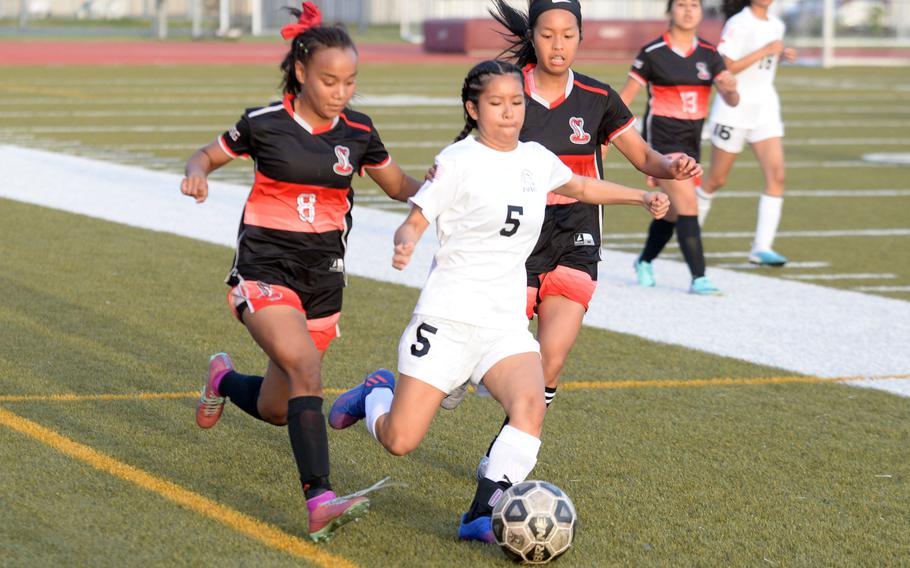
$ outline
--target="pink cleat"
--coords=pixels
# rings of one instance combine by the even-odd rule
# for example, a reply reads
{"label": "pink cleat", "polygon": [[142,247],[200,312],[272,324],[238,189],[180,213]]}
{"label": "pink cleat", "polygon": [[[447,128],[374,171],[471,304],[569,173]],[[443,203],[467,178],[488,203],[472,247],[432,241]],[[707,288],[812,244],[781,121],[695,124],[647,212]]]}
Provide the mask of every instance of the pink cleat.
{"label": "pink cleat", "polygon": [[353,495],[338,497],[332,490],[307,501],[307,505],[309,512],[309,537],[312,541],[317,542],[330,539],[338,528],[365,515],[369,511],[370,502],[367,497],[360,495]]}
{"label": "pink cleat", "polygon": [[222,377],[228,372],[234,369],[231,359],[226,353],[218,353],[212,356],[211,355],[207,380],[202,390],[201,396],[196,411],[196,422],[199,427],[205,429],[213,427],[221,416],[225,402],[225,397],[221,396],[217,388]]}

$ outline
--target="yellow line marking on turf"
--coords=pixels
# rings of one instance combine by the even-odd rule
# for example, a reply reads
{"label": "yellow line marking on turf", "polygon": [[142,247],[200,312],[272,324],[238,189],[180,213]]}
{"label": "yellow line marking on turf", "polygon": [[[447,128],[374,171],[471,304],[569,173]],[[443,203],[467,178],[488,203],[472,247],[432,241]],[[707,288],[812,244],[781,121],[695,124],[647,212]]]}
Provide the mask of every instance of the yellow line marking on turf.
{"label": "yellow line marking on turf", "polygon": [[[896,375],[865,375],[838,377],[791,376],[748,378],[725,378],[674,380],[628,380],[603,382],[585,381],[572,381],[559,384],[559,388],[565,390],[595,390],[649,388],[682,388],[765,385],[802,383],[809,384],[837,383],[855,381],[876,381],[910,379],[910,373]],[[21,395],[0,395],[0,402],[62,402],[140,400],[195,398],[199,396],[199,391],[179,392],[108,394],[83,394]],[[324,393],[330,395],[339,395],[347,390],[336,388],[325,388]]]}
{"label": "yellow line marking on turf", "polygon": [[252,517],[200,495],[171,482],[119,461],[88,446],[79,443],[43,426],[4,409],[0,407],[0,424],[36,440],[66,455],[165,498],[181,506],[218,522],[268,546],[325,567],[347,567],[356,568],[355,564],[342,557],[328,553],[317,546]]}

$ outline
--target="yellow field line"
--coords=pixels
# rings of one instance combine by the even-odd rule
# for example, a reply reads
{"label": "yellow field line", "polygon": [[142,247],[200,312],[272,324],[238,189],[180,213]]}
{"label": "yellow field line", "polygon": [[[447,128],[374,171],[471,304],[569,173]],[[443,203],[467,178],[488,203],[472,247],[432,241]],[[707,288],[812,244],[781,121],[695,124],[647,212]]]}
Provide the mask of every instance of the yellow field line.
{"label": "yellow field line", "polygon": [[182,487],[176,484],[119,461],[107,455],[59,434],[32,421],[0,408],[0,424],[34,439],[62,453],[102,471],[157,494],[181,506],[218,522],[268,546],[324,567],[347,567],[356,568],[355,564],[341,557],[329,553],[312,544],[279,529]]}
{"label": "yellow field line", "polygon": [[[685,388],[731,386],[745,386],[802,383],[812,384],[857,381],[874,381],[910,379],[910,374],[897,374],[899,375],[829,377],[798,376],[763,377],[755,378],[724,378],[673,380],[629,380],[602,382],[584,381],[570,381],[559,384],[560,390],[595,390],[649,388]],[[199,396],[199,391],[179,392],[108,394],[84,394],[20,395],[0,395],[0,402],[28,402],[35,401],[60,402],[171,399],[194,398]],[[323,391],[329,395],[337,395],[343,393],[345,389],[327,388]]]}

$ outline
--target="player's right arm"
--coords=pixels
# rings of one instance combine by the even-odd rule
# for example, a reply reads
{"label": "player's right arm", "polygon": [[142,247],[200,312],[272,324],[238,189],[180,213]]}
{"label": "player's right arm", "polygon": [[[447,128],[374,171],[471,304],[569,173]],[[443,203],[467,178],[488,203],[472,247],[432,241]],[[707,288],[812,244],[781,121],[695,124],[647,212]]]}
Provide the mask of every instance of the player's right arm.
{"label": "player's right arm", "polygon": [[207,175],[231,161],[232,157],[224,151],[217,140],[198,150],[188,159],[185,169],[185,176],[181,183],[181,193],[194,198],[197,203],[202,203],[208,196]]}
{"label": "player's right arm", "polygon": [[417,243],[426,229],[430,224],[424,215],[421,207],[413,204],[411,210],[408,216],[396,231],[394,237],[394,249],[392,262],[392,266],[398,270],[403,270],[409,263]]}

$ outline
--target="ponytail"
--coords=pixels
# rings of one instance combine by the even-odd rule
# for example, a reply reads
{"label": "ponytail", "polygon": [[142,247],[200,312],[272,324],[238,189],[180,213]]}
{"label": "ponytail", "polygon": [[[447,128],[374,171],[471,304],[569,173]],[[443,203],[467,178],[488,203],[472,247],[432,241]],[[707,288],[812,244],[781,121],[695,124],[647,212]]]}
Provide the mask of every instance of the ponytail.
{"label": "ponytail", "polygon": [[505,33],[499,32],[511,46],[500,52],[499,57],[505,56],[513,60],[521,68],[528,64],[537,64],[537,57],[534,48],[531,28],[528,14],[523,13],[512,7],[504,0],[493,0],[494,8],[489,10],[492,17],[508,31]]}

